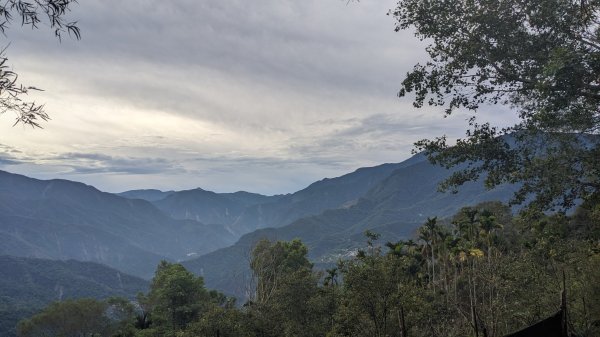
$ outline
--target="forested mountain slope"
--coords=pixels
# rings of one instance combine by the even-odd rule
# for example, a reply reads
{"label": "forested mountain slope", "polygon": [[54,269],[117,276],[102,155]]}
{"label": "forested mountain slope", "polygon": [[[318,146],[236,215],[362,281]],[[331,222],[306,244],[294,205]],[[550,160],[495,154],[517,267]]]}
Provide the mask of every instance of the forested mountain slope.
{"label": "forested mountain slope", "polygon": [[376,184],[356,201],[340,208],[327,210],[317,215],[301,218],[284,227],[261,229],[245,235],[233,246],[224,248],[184,263],[187,268],[204,276],[208,286],[242,297],[245,286],[241,283],[249,274],[248,257],[253,245],[262,238],[277,240],[288,240],[299,238],[308,246],[310,258],[314,261],[327,263],[335,262],[338,258],[352,254],[357,247],[364,245],[364,231],[368,229],[381,234],[384,241],[392,241],[413,236],[415,229],[429,217],[446,217],[452,215],[462,207],[492,200],[508,201],[515,190],[514,186],[502,186],[490,191],[486,190],[481,183],[470,183],[463,186],[457,194],[437,192],[437,185],[452,172],[441,167],[431,165],[419,154],[402,163],[396,165],[397,169],[390,175]]}
{"label": "forested mountain slope", "polygon": [[238,236],[248,233],[261,228],[285,226],[303,217],[319,214],[325,210],[342,207],[350,203],[354,203],[369,190],[391,174],[395,169],[408,165],[414,161],[421,161],[425,159],[421,156],[417,156],[400,164],[385,164],[373,167],[360,168],[355,171],[336,178],[327,178],[316,182],[301,190],[294,193],[283,195],[268,196],[246,192],[224,193],[216,193],[199,188],[191,190],[172,192],[163,192],[156,190],[137,190],[120,193],[123,197],[144,199],[150,201],[167,215],[177,219],[191,219],[210,224],[220,224],[228,230]]}
{"label": "forested mountain slope", "polygon": [[191,219],[209,224],[220,224],[237,235],[245,234],[233,231],[229,226],[238,220],[246,208],[260,204],[269,203],[278,200],[281,196],[266,196],[258,194],[246,192],[224,193],[217,193],[198,188],[196,189],[175,192],[160,200],[154,201],[154,205],[171,217],[178,219]]}
{"label": "forested mountain slope", "polygon": [[233,243],[234,237],[220,226],[211,226],[189,220],[175,220],[167,216],[150,203],[144,200],[123,198],[109,193],[105,193],[84,184],[63,180],[52,180],[44,181],[0,171],[0,254],[56,259],[73,259],[103,263],[123,271],[142,277],[151,277],[157,263],[164,258],[180,260],[191,254],[203,254]]}
{"label": "forested mountain slope", "polygon": [[237,233],[248,233],[257,229],[271,227],[282,227],[304,217],[318,214],[328,209],[339,208],[354,202],[368,191],[390,175],[396,169],[404,164],[384,164],[374,167],[360,168],[353,172],[336,178],[320,180],[297,192],[283,196],[278,201],[248,207],[239,218],[231,226]]}
{"label": "forested mountain slope", "polygon": [[148,282],[142,279],[121,272],[101,264],[71,260],[64,261],[6,256],[0,256],[0,269],[2,273],[0,280],[0,336],[14,336],[16,323],[21,319],[29,316],[53,301],[57,301],[72,298],[94,298],[101,299],[113,296],[119,296],[133,299],[138,292],[147,290]]}

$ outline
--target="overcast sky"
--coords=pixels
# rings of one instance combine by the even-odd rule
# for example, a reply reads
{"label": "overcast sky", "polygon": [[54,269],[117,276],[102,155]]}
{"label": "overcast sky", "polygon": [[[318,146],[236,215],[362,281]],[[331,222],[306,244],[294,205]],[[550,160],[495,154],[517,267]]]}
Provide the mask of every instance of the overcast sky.
{"label": "overcast sky", "polygon": [[[342,175],[361,167],[401,161],[409,157],[415,140],[446,134],[453,138],[463,135],[467,116],[463,114],[444,119],[439,109],[414,109],[410,100],[395,97],[403,77],[416,63],[426,61],[425,45],[409,32],[395,32],[394,18],[385,14],[395,5],[395,0],[365,0],[358,3],[345,0],[176,0],[79,1],[69,17],[78,21],[83,36],[81,41],[65,38],[60,44],[48,29],[33,31],[13,25],[6,33],[3,44],[11,43],[5,54],[21,83],[45,89],[29,98],[44,104],[52,119],[42,130],[12,125],[15,116],[9,112],[0,116],[0,169],[39,178],[62,178],[84,182],[110,192],[139,188],[186,189],[198,187],[221,192],[244,190],[268,194],[293,192],[317,180]],[[483,111],[484,119],[504,125],[514,117],[507,110]]]}

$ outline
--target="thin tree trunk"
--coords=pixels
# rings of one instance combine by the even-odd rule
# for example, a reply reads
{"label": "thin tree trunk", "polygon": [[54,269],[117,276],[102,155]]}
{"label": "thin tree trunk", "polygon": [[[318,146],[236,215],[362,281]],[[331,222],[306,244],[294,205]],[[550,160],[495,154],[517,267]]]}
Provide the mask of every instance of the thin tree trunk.
{"label": "thin tree trunk", "polygon": [[401,323],[402,323],[401,327],[402,337],[408,337],[408,335],[405,323],[405,318],[404,313],[403,306],[400,307],[400,311]]}
{"label": "thin tree trunk", "polygon": [[478,326],[477,317],[475,309],[475,307],[473,304],[472,309],[472,317],[474,329],[475,335],[475,337],[479,337],[479,331]]}

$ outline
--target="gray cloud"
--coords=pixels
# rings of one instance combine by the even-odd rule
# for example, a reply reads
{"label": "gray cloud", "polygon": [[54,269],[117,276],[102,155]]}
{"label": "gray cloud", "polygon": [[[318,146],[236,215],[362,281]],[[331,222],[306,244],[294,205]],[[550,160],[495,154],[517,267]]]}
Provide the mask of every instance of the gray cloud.
{"label": "gray cloud", "polygon": [[95,174],[99,173],[114,174],[128,174],[141,175],[162,173],[163,174],[184,173],[185,171],[178,163],[162,158],[117,157],[103,154],[85,153],[64,153],[59,155],[42,159],[41,161],[49,163],[54,163],[69,167],[72,171],[71,174]]}
{"label": "gray cloud", "polygon": [[5,166],[19,165],[25,162],[27,162],[20,158],[22,152],[15,148],[11,146],[0,143],[0,167]]}
{"label": "gray cloud", "polygon": [[[395,98],[402,76],[424,57],[423,44],[406,32],[394,33],[394,19],[385,15],[397,0],[349,2],[345,0],[259,0],[250,2],[239,0],[176,0],[81,1],[70,15],[79,22],[83,37],[81,41],[66,39],[59,43],[49,30],[33,31],[13,26],[7,33],[12,43],[6,54],[25,84],[39,86],[46,91],[32,94],[31,98],[45,103],[53,119],[42,131],[16,130],[0,123],[0,133],[6,146],[0,146],[0,166],[39,177],[60,177],[84,181],[108,190],[149,187],[170,189],[200,187],[221,191],[245,189],[269,194],[291,192],[321,178],[341,175],[359,167],[399,161],[409,156],[413,141],[446,133],[453,137],[460,136],[465,125],[463,117],[444,119],[432,109],[415,110],[408,101]],[[496,120],[507,120],[502,112]]]}
{"label": "gray cloud", "polygon": [[459,133],[460,127],[450,128],[444,128],[438,125],[432,125],[429,118],[419,118],[419,114],[408,120],[400,114],[390,114],[376,113],[364,118],[334,119],[320,120],[316,124],[333,126],[330,134],[317,138],[307,138],[301,137],[293,139],[288,151],[302,157],[306,157],[316,161],[320,156],[325,161],[332,160],[331,156],[345,158],[346,168],[351,163],[356,165],[360,163],[360,159],[356,158],[356,154],[360,154],[363,160],[372,156],[372,164],[377,163],[377,159],[381,161],[401,161],[413,148],[413,143],[418,140],[433,135],[440,135],[448,132]]}
{"label": "gray cloud", "polygon": [[[47,47],[46,53],[56,53],[56,57],[44,60],[38,69],[54,77],[60,77],[77,82],[79,87],[96,94],[102,93],[146,107],[168,109],[174,113],[180,113],[218,120],[217,114],[225,116],[227,122],[240,117],[240,111],[234,111],[209,92],[212,87],[226,97],[228,88],[232,91],[229,100],[241,99],[236,89],[260,96],[255,100],[278,100],[270,96],[297,94],[308,100],[313,96],[337,101],[358,94],[362,96],[392,97],[398,88],[399,77],[408,67],[400,61],[422,53],[417,40],[412,39],[396,44],[391,40],[401,35],[393,32],[394,21],[384,13],[394,5],[394,1],[349,4],[340,0],[316,0],[302,1],[258,0],[249,5],[246,1],[224,0],[163,2],[158,0],[146,1],[125,1],[108,0],[100,2],[85,2],[76,6],[73,15],[79,19],[85,37],[80,42],[66,41],[60,46],[45,34],[20,32],[27,37],[14,46],[17,52],[30,54],[40,49],[40,45]],[[230,88],[234,82],[242,88]]]}
{"label": "gray cloud", "polygon": [[93,153],[80,153],[42,154],[38,154],[30,155],[17,151],[18,156],[10,155],[11,147],[0,145],[0,165],[19,165],[32,164],[59,167],[63,169],[65,174],[75,175],[98,174],[98,173],[109,174],[130,174],[134,175],[161,174],[170,174],[185,173],[185,170],[178,163],[162,158],[126,157],[122,157]]}

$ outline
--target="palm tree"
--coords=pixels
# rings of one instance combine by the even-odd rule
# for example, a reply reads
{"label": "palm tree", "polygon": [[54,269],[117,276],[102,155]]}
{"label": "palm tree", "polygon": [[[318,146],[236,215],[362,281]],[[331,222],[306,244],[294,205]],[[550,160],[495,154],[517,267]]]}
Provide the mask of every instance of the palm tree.
{"label": "palm tree", "polygon": [[431,282],[435,292],[435,247],[437,232],[437,216],[432,218],[428,218],[425,224],[420,228],[419,233],[419,239],[425,242],[425,246],[422,248],[426,249],[425,253],[426,257],[428,254],[431,258]]}
{"label": "palm tree", "polygon": [[386,243],[386,248],[387,246],[390,250],[387,255],[392,255],[398,257],[405,255],[403,251],[404,247],[404,242],[401,240],[395,243],[389,242]]}
{"label": "palm tree", "polygon": [[492,238],[495,230],[502,228],[502,225],[498,223],[495,215],[490,211],[486,209],[481,211],[478,219],[479,225],[481,229],[481,235],[484,237],[487,248],[488,256],[488,262],[489,262],[492,250]]}
{"label": "palm tree", "polygon": [[333,330],[335,322],[335,312],[337,311],[336,304],[336,288],[338,285],[338,280],[337,280],[339,269],[334,267],[330,269],[326,269],[326,275],[324,279],[324,285],[331,290],[331,297],[330,312],[329,310],[331,329]]}
{"label": "palm tree", "polygon": [[456,231],[456,235],[462,237],[468,241],[472,241],[474,238],[475,227],[476,223],[476,219],[479,212],[478,210],[470,207],[466,207],[461,209],[459,213],[459,217],[453,223]]}

